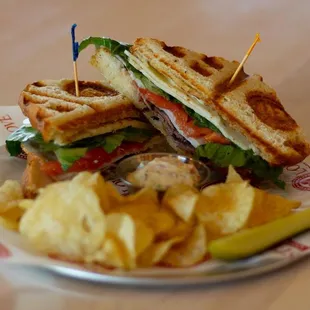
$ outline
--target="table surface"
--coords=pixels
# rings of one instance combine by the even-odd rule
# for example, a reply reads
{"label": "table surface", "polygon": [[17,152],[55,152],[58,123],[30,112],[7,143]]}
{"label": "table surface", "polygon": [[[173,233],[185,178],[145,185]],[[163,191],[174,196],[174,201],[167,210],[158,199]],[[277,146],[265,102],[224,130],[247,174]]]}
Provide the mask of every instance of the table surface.
{"label": "table surface", "polygon": [[[144,0],[82,1],[66,0],[40,1],[2,0],[0,15],[1,68],[0,83],[2,105],[16,105],[19,93],[26,84],[42,79],[72,78],[72,72],[70,28],[72,23],[78,23],[76,30],[78,40],[88,36],[109,36],[125,42],[131,42],[137,37],[147,36],[159,38],[173,45],[181,45],[212,55],[222,56],[228,59],[241,60],[245,52],[253,40],[256,32],[260,32],[262,39],[250,57],[245,67],[247,72],[261,74],[268,83],[275,88],[286,109],[304,129],[305,134],[310,137],[309,115],[310,111],[309,94],[310,68],[309,38],[310,28],[310,2],[306,0],[295,2],[288,0],[191,0],[166,0],[148,1]],[[310,310],[310,299],[306,297],[309,291],[310,262],[305,260],[295,265],[272,274],[239,282],[189,290],[140,290],[101,286],[78,282],[35,270],[0,265],[0,310],[11,310],[120,309],[194,309],[226,309],[233,306],[237,309],[246,309],[283,310],[287,309]],[[79,79],[100,79],[100,75],[88,64],[91,48],[79,56]]]}

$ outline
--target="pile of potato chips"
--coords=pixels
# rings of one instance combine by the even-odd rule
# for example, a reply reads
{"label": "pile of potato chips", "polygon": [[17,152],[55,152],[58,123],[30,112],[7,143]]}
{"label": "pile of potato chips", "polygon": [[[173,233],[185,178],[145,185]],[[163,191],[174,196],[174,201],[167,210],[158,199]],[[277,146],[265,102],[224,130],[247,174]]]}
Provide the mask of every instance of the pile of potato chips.
{"label": "pile of potato chips", "polygon": [[7,228],[18,230],[38,251],[73,261],[99,264],[105,267],[129,270],[140,267],[150,267],[156,265],[162,265],[174,267],[187,267],[202,262],[208,254],[208,245],[210,241],[235,233],[246,228],[255,227],[288,215],[292,209],[300,207],[300,202],[288,200],[280,196],[273,195],[253,187],[246,180],[244,182],[231,166],[225,183],[212,185],[199,192],[194,188],[184,185],[171,186],[160,201],[156,191],[145,188],[134,194],[122,197],[111,182],[106,182],[99,173],[81,172],[71,180],[54,183],[42,189],[36,199],[23,199],[22,190],[18,181],[7,180],[0,189],[0,223]]}

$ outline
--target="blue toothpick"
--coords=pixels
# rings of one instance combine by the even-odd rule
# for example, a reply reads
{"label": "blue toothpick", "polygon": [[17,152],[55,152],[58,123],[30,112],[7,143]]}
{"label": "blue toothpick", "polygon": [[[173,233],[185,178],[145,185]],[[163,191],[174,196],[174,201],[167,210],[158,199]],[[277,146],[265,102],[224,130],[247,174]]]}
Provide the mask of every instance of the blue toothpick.
{"label": "blue toothpick", "polygon": [[77,61],[79,54],[79,50],[78,52],[79,47],[79,43],[77,42],[75,42],[75,29],[77,25],[75,24],[73,24],[71,28],[72,46],[73,63],[74,73],[75,84],[76,94],[77,98],[79,95],[79,86],[78,81],[77,64],[76,60]]}

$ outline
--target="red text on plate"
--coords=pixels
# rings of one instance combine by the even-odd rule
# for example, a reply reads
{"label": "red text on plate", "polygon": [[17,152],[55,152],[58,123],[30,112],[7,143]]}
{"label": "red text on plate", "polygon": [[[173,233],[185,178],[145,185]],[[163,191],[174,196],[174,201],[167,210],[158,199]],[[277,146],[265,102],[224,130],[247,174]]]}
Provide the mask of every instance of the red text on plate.
{"label": "red text on plate", "polygon": [[9,114],[7,114],[5,115],[0,117],[0,122],[4,125],[5,129],[9,132],[14,132],[17,128],[18,130],[18,127],[14,122]]}
{"label": "red text on plate", "polygon": [[289,241],[285,244],[289,245],[294,248],[297,249],[302,252],[306,251],[310,249],[310,246],[308,246],[304,244],[302,244],[294,240],[291,240]]}

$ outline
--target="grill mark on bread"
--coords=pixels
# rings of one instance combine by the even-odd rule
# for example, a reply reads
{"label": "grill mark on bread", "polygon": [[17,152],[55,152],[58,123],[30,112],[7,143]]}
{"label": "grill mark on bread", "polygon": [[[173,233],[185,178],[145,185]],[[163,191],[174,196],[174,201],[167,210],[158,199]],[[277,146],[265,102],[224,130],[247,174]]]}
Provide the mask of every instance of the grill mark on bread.
{"label": "grill mark on bread", "polygon": [[36,81],[38,82],[34,82],[33,85],[37,87],[41,87],[45,86],[43,82],[42,84],[42,81]]}
{"label": "grill mark on bread", "polygon": [[297,141],[299,142],[294,141],[294,143],[291,141],[286,141],[285,140],[284,145],[294,149],[303,157],[307,157],[310,151],[310,147],[309,143],[307,147],[305,147],[305,144],[301,141],[302,142]]}
{"label": "grill mark on bread", "polygon": [[280,102],[279,102],[275,96],[270,95],[259,92],[250,92],[247,96],[246,100],[251,107],[254,111],[255,115],[264,123],[268,126],[274,129],[278,129],[284,131],[291,131],[297,129],[298,125],[284,109]]}
{"label": "grill mark on bread", "polygon": [[[87,123],[87,129],[92,130],[90,129],[95,129],[104,125],[107,126],[111,125],[115,122],[112,118],[109,122],[109,120],[104,122],[98,123],[92,123],[94,124]],[[78,141],[77,137],[78,137],[83,133],[85,132],[85,129],[81,128],[80,130],[80,127],[78,131],[74,131],[76,132],[70,136],[70,142],[74,141]],[[141,122],[141,119],[137,117],[127,117],[129,118],[124,118],[120,120],[122,121],[137,121]],[[63,132],[64,131],[74,130],[76,128],[71,128],[67,127],[69,128],[62,128]],[[126,128],[125,126],[124,128]],[[67,142],[69,142],[68,140]]]}
{"label": "grill mark on bread", "polygon": [[213,68],[217,70],[219,70],[223,68],[223,64],[220,63],[216,58],[217,57],[208,57],[207,55],[203,55],[201,59],[204,63]]}
{"label": "grill mark on bread", "polygon": [[248,136],[250,136],[252,140],[254,140],[258,146],[259,146],[264,149],[265,152],[271,153],[273,154],[273,158],[272,162],[270,162],[271,165],[276,166],[282,166],[285,162],[285,165],[292,165],[296,163],[296,157],[287,156],[287,154],[282,154],[278,149],[268,142],[265,141],[262,137],[258,135],[260,133],[254,131],[248,126],[247,126],[238,119],[233,115],[229,113],[226,109],[220,106],[217,107],[222,111],[222,112],[229,120],[230,121],[235,123],[247,132]]}
{"label": "grill mark on bread", "polygon": [[48,108],[55,111],[61,113],[74,111],[73,110],[77,107],[73,104],[69,104],[71,103],[67,102],[64,104],[57,103],[55,102],[51,102],[48,106]]}
{"label": "grill mark on bread", "polygon": [[[27,100],[27,104],[31,103],[38,104],[42,104],[46,103],[50,100],[52,99],[56,99],[63,100],[63,95],[60,93],[51,93],[47,96],[48,95],[42,95],[40,91],[38,89],[32,88],[31,89],[25,90],[23,93],[24,97],[26,96]],[[88,105],[88,104],[83,102],[83,98],[82,96],[78,97],[70,97],[73,96],[69,93],[67,94],[70,94],[66,99],[67,102],[71,102],[77,106],[85,105],[83,104]],[[102,98],[106,97],[107,98],[112,97],[110,96],[91,96],[96,99],[101,97]],[[35,98],[36,95],[39,98]],[[120,94],[117,95],[121,96]]]}
{"label": "grill mark on bread", "polygon": [[[112,89],[97,83],[93,82],[91,82],[79,81],[79,86],[80,96],[83,97],[96,97],[111,96],[115,96],[119,94],[118,92]],[[75,96],[76,92],[75,91],[75,82],[73,81],[68,83],[64,86],[64,91],[68,92],[70,94]]]}
{"label": "grill mark on bread", "polygon": [[215,105],[218,105],[218,102],[229,92],[231,92],[242,86],[242,84],[246,82],[248,75],[247,75],[242,71],[240,71],[240,72],[236,77],[232,84],[229,84],[231,77],[226,78],[222,83],[216,85],[214,89],[214,91],[211,95],[209,100],[214,101]]}
{"label": "grill mark on bread", "polygon": [[163,50],[172,55],[178,58],[183,58],[186,54],[183,49],[182,47],[174,46],[169,46],[165,45],[163,48]]}
{"label": "grill mark on bread", "polygon": [[[190,85],[188,84],[191,84],[197,88],[200,92],[203,92],[204,91],[204,87],[200,87],[202,86],[194,79],[189,78],[187,75],[187,71],[181,71],[173,64],[171,64],[164,59],[162,59],[157,55],[159,54],[155,54],[154,57],[157,58],[163,63],[182,77],[184,82],[186,82],[188,89],[186,89],[187,92],[192,95],[199,97],[200,95],[198,91],[196,90]],[[161,70],[157,69],[161,74],[165,74],[166,73]]]}
{"label": "grill mark on bread", "polygon": [[129,106],[130,107],[125,107],[120,111],[119,107],[116,107],[107,111],[93,111],[93,113],[86,115],[88,116],[82,115],[78,118],[76,118],[71,122],[67,122],[59,125],[59,129],[64,130],[70,130],[76,128],[93,128],[99,125],[111,122],[112,121],[116,121],[120,119],[135,118],[140,118],[140,112],[133,107]]}
{"label": "grill mark on bread", "polygon": [[194,70],[196,72],[204,76],[204,77],[208,77],[208,76],[212,75],[212,72],[208,71],[207,69],[202,67],[200,63],[197,61],[194,62],[194,63],[190,65],[190,68]]}
{"label": "grill mark on bread", "polygon": [[[229,92],[239,87],[242,83],[249,76],[242,70],[241,70],[233,83],[229,87],[228,85],[231,78],[232,77],[228,77],[223,83],[216,85],[213,93],[210,93],[210,97],[207,100],[203,99],[204,102],[209,105],[214,105],[214,101],[219,98],[225,95],[225,93]],[[193,84],[200,92],[205,93],[206,91],[205,87],[200,84],[197,80],[189,77],[186,70],[184,71],[178,69],[177,65],[170,63],[164,59],[156,53],[154,53],[154,57],[167,66],[172,70],[182,77],[184,81],[188,84]],[[213,75],[208,70],[200,66],[199,62],[196,62],[189,67],[201,75],[207,77]],[[186,91],[190,94],[195,96],[201,99],[201,94],[194,89],[188,85],[189,88]],[[162,70],[155,69],[165,76],[165,72],[161,71]],[[201,72],[198,71],[201,70]]]}

